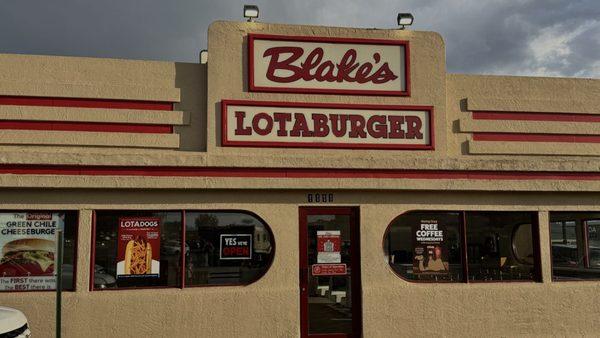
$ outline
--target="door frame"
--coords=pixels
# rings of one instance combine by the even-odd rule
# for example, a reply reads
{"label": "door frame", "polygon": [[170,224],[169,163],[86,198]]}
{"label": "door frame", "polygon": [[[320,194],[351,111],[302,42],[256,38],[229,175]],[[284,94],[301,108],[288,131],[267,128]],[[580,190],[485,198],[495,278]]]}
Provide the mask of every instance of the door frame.
{"label": "door frame", "polygon": [[[323,207],[301,206],[299,210],[299,277],[301,337],[321,337],[325,338],[362,337],[362,305],[360,237],[360,211],[358,207]],[[350,220],[351,258],[352,318],[352,334],[308,334],[308,279],[310,271],[310,266],[308,266],[308,236],[307,215],[348,215]]]}

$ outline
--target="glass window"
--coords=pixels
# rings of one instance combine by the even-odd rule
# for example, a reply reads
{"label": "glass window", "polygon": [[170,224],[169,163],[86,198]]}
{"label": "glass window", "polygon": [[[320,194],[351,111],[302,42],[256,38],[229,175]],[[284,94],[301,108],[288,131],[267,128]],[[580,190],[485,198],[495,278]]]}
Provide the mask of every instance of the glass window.
{"label": "glass window", "polygon": [[466,212],[466,224],[468,268],[470,280],[487,281],[518,280],[535,280],[537,275],[534,253],[535,244],[532,228],[535,221],[535,214],[523,212]]}
{"label": "glass window", "polygon": [[56,234],[58,229],[64,229],[63,283],[63,290],[74,290],[75,277],[74,272],[76,250],[77,228],[77,222],[78,216],[76,211],[15,211],[13,212],[0,212],[0,246],[1,250],[0,261],[0,291],[29,291],[52,290],[56,288],[55,266],[54,266],[56,250]]}
{"label": "glass window", "polygon": [[409,212],[396,218],[389,227],[385,239],[385,247],[390,265],[396,273],[405,278],[412,280],[455,281],[462,281],[460,228],[462,221],[462,214],[458,212]]}
{"label": "glass window", "polygon": [[[441,211],[414,211],[399,216],[390,225],[385,235],[384,244],[389,263],[393,270],[406,279],[424,281],[497,281],[520,280],[539,280],[539,264],[536,213],[526,212],[463,212]],[[465,233],[465,241],[461,238]],[[469,275],[465,279],[465,271]]]}
{"label": "glass window", "polygon": [[267,225],[257,217],[251,214],[242,212],[224,212],[186,211],[186,249],[187,253],[186,258],[186,285],[227,285],[248,284],[257,280],[267,271],[274,257],[274,245],[271,232]]}
{"label": "glass window", "polygon": [[550,218],[551,234],[552,256],[553,280],[571,280],[600,279],[600,212],[550,212]]}
{"label": "glass window", "polygon": [[[181,285],[182,219],[182,211],[97,211],[95,215],[96,219],[95,226],[94,289],[138,287],[175,287]],[[189,252],[187,245],[184,251]]]}

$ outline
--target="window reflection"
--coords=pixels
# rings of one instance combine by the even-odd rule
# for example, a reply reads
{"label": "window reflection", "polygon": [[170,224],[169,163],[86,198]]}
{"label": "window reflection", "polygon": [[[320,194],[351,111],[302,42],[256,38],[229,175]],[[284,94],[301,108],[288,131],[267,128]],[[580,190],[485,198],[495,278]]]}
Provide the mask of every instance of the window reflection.
{"label": "window reflection", "polygon": [[[180,211],[157,212],[147,211],[114,211],[96,211],[95,258],[94,289],[137,287],[159,287],[180,286],[181,256],[181,248],[182,220]],[[159,268],[158,276],[145,278],[141,276],[134,278],[121,278],[117,275],[119,231],[119,220],[124,218],[132,218],[136,219],[155,218],[159,220],[160,247],[159,252]],[[186,252],[190,250],[186,248]]]}
{"label": "window reflection", "polygon": [[469,276],[470,280],[490,281],[495,280],[534,280],[536,273],[534,266],[534,243],[531,229],[534,218],[533,213],[511,212],[466,212],[467,249]]}
{"label": "window reflection", "polygon": [[553,280],[569,280],[600,279],[600,213],[596,212],[550,212],[552,253]]}
{"label": "window reflection", "polygon": [[[539,280],[539,259],[537,255],[537,229],[536,214],[531,212],[454,212],[432,211],[412,211],[399,216],[391,223],[385,236],[384,244],[389,263],[393,270],[401,276],[410,280],[429,281],[443,281],[452,282],[465,280],[464,271],[468,271],[468,281],[479,281]],[[461,240],[464,233],[467,240]],[[467,262],[468,266],[464,267],[462,262]]]}
{"label": "window reflection", "polygon": [[264,223],[252,215],[240,212],[202,212],[186,212],[186,243],[189,248],[186,257],[186,285],[212,285],[245,284],[253,282],[265,273],[273,258],[273,245],[270,231]]}
{"label": "window reflection", "polygon": [[[462,277],[460,228],[462,215],[458,212],[411,212],[397,217],[390,226],[386,234],[385,245],[388,256],[389,263],[395,272],[407,279],[416,280],[445,281],[460,281]],[[442,231],[437,238],[433,237],[428,241],[426,234],[437,235],[432,231]],[[422,234],[418,231],[430,231]]]}

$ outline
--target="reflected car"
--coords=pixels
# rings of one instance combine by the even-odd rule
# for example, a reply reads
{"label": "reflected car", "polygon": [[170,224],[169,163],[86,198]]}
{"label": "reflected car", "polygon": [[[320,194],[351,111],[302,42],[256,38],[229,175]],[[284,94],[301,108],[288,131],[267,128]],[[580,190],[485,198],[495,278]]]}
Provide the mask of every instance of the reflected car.
{"label": "reflected car", "polygon": [[[111,288],[116,286],[116,279],[111,275],[107,273],[103,267],[99,265],[95,265],[94,276],[94,288],[97,289]],[[73,271],[74,273],[73,265],[69,264],[63,264],[63,280],[62,284],[64,290],[73,289],[71,284],[73,280]]]}
{"label": "reflected car", "polygon": [[[168,240],[161,244],[161,254],[170,255],[177,255],[180,253],[181,249],[181,242],[177,240]],[[189,245],[186,242],[185,247],[185,252],[186,256],[189,255],[190,249]]]}

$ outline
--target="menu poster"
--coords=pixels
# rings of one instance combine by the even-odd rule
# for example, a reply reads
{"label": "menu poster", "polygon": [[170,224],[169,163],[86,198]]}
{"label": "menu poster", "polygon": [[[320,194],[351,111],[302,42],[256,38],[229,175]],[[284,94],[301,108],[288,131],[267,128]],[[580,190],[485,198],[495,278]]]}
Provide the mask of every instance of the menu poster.
{"label": "menu poster", "polygon": [[413,226],[413,272],[416,274],[445,274],[449,273],[448,256],[444,241],[445,237],[445,230],[443,226],[439,225],[437,220],[421,220],[418,225]]}
{"label": "menu poster", "polygon": [[146,217],[129,217],[125,218],[119,218],[118,223],[117,273],[117,278],[126,278],[159,277],[160,263],[160,218]]}
{"label": "menu poster", "polygon": [[54,213],[26,213],[0,213],[0,290],[22,291],[31,290],[51,290],[56,288],[56,282],[54,265],[56,248],[56,233],[58,229],[64,229],[64,214]]}
{"label": "menu poster", "polygon": [[317,231],[317,263],[341,263],[341,235],[339,230],[328,230],[324,231]]}

